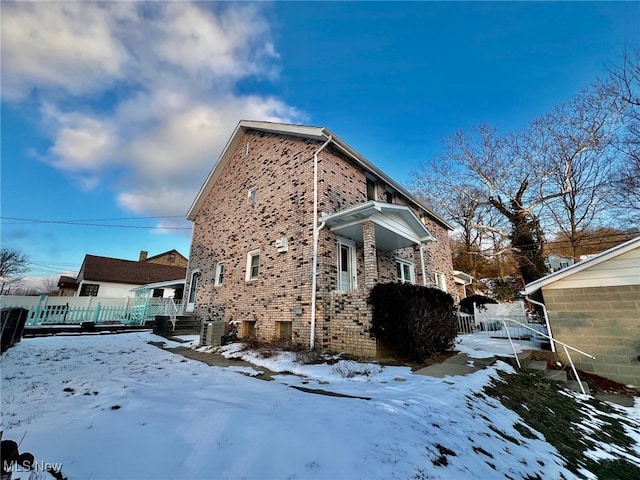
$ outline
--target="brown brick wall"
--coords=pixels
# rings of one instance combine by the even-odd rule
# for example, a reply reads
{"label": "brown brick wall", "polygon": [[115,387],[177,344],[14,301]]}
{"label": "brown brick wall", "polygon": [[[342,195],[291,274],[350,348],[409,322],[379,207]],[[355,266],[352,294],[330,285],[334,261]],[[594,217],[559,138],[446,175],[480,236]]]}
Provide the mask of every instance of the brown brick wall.
{"label": "brown brick wall", "polygon": [[331,313],[329,350],[339,352],[348,352],[354,355],[370,358],[376,357],[377,342],[368,332],[371,325],[371,310],[367,303],[367,292],[362,290],[344,295],[335,291],[330,294],[330,313]]}
{"label": "brown brick wall", "polygon": [[[318,147],[315,142],[249,131],[245,134],[203,205],[195,221],[189,268],[200,268],[202,273],[199,286],[195,313],[205,320],[214,315],[218,306],[224,306],[224,320],[256,321],[256,335],[263,339],[274,339],[276,321],[293,321],[293,341],[307,344],[309,337],[312,232],[313,153]],[[248,252],[260,249],[260,266],[258,280],[245,281]],[[225,275],[222,286],[214,286],[215,264],[219,261],[225,261]],[[281,238],[288,238],[288,252],[278,254],[275,242]],[[248,190],[257,186],[257,197],[255,205],[247,202]],[[249,156],[242,157],[242,148],[249,141]]]}
{"label": "brown brick wall", "polygon": [[[253,131],[248,131],[241,140],[195,219],[189,269],[200,268],[201,274],[195,313],[203,320],[214,319],[255,321],[255,336],[269,341],[275,337],[277,321],[291,321],[293,342],[309,345],[311,319],[312,233],[313,207],[313,154],[321,146],[320,142]],[[367,356],[375,356],[375,340],[368,335],[369,311],[366,302],[365,248],[363,244],[356,244],[357,281],[358,290],[341,300],[335,291],[337,287],[337,237],[326,228],[320,232],[318,256],[318,283],[316,329],[316,345],[324,349],[339,350]],[[332,213],[366,202],[366,179],[364,170],[327,148],[319,156],[319,213]],[[446,229],[433,221],[427,227],[438,239],[438,245],[428,247],[427,252],[433,268],[448,275],[453,288],[453,276],[449,243]],[[416,276],[420,274],[420,264],[412,248],[392,252],[375,251],[377,262],[367,262],[367,273],[377,266],[380,281],[395,281],[395,256],[415,261]],[[248,251],[260,249],[260,270],[258,280],[244,281]],[[225,261],[224,285],[214,286],[215,266],[218,261]],[[274,242],[283,237],[288,239],[288,252],[278,253]],[[256,204],[247,204],[248,189],[258,188]],[[249,141],[249,154],[243,158],[241,149]]]}
{"label": "brown brick wall", "polygon": [[544,301],[547,308],[554,338],[595,356],[595,361],[582,355],[570,353],[578,368],[626,384],[640,386],[640,362],[637,358],[640,354],[640,285],[625,286],[543,290]]}

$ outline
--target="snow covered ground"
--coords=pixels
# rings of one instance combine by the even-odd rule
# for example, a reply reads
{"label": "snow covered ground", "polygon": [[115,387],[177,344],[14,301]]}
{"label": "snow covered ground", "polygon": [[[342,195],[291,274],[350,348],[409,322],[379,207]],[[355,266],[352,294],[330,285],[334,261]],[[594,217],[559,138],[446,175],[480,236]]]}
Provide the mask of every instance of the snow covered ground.
{"label": "snow covered ground", "polygon": [[[502,362],[472,374],[441,379],[415,375],[407,368],[341,361],[335,364],[302,365],[292,353],[251,360],[280,373],[272,382],[255,379],[260,367],[212,367],[157,348],[147,342],[166,340],[145,332],[114,335],[90,335],[25,339],[2,356],[2,419],[3,439],[21,440],[20,451],[31,451],[39,461],[63,464],[63,471],[71,480],[126,479],[476,479],[541,477],[546,478],[576,478],[564,466],[556,450],[541,437],[534,439],[525,438],[513,427],[519,420],[517,415],[486,395],[477,395],[500,370],[512,369]],[[458,348],[477,358],[488,355],[493,347],[467,337]],[[323,390],[358,398],[330,396],[302,391],[292,387]],[[640,404],[624,413],[640,421]],[[240,355],[232,345],[226,355]],[[28,477],[15,472],[14,479]],[[517,438],[519,445],[507,439]]]}

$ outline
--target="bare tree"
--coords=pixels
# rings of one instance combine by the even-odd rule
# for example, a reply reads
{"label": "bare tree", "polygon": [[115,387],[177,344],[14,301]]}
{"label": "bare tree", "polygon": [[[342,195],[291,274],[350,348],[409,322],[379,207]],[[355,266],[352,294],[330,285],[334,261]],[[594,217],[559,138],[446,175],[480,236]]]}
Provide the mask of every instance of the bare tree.
{"label": "bare tree", "polygon": [[[458,132],[447,140],[443,156],[421,170],[434,172],[428,182],[423,184],[426,188],[437,183],[444,197],[448,191],[450,196],[457,192],[467,199],[468,204],[491,208],[500,214],[501,221],[495,222],[496,218],[485,214],[481,217],[474,214],[479,210],[473,209],[474,215],[468,218],[474,228],[485,233],[510,240],[510,250],[514,254],[525,283],[541,277],[547,271],[543,261],[544,237],[538,215],[546,200],[557,193],[546,195],[543,187],[548,177],[542,173],[548,170],[543,163],[548,159],[539,153],[544,149],[539,145],[545,138],[535,135],[529,130],[499,136],[493,127],[481,124],[469,133]],[[491,224],[485,221],[493,217]],[[414,176],[420,178],[420,172]],[[492,252],[498,254],[505,252]]]}
{"label": "bare tree", "polygon": [[46,278],[42,280],[42,293],[46,294],[50,294],[58,291],[58,280],[54,278]]}
{"label": "bare tree", "polygon": [[618,144],[622,159],[622,163],[613,177],[612,183],[615,187],[608,199],[616,210],[618,222],[622,227],[631,226],[637,227],[640,223],[640,48],[630,52],[625,52],[621,64],[612,67],[610,71],[613,87],[618,92],[625,107],[625,116],[627,120],[625,132]]}
{"label": "bare tree", "polygon": [[561,234],[569,243],[571,255],[575,260],[579,259],[579,250],[586,234],[594,224],[602,224],[610,210],[606,200],[612,192],[610,179],[619,158],[617,144],[626,123],[624,112],[626,107],[617,88],[608,83],[596,83],[569,101],[558,106],[536,123],[537,131],[544,130],[548,140],[545,154],[549,157],[547,163],[550,167],[550,190],[564,193],[548,203],[548,211],[553,222],[551,229]]}
{"label": "bare tree", "polygon": [[24,254],[17,250],[7,248],[3,247],[0,251],[0,295],[5,294],[9,290],[11,285],[18,283],[21,279],[22,275],[28,271],[28,266],[29,258]]}

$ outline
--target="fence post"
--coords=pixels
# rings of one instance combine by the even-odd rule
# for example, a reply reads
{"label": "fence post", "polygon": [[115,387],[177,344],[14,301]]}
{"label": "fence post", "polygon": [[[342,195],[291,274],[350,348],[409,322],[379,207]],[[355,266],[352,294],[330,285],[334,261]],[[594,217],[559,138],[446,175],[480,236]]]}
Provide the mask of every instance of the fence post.
{"label": "fence post", "polygon": [[45,295],[40,295],[39,300],[39,302],[36,308],[34,318],[34,324],[37,325],[42,323],[40,316],[42,311],[43,305],[43,301],[46,301],[47,296]]}
{"label": "fence post", "polygon": [[99,319],[99,316],[101,308],[101,304],[99,303],[98,303],[94,310],[93,315],[93,322],[97,324]]}

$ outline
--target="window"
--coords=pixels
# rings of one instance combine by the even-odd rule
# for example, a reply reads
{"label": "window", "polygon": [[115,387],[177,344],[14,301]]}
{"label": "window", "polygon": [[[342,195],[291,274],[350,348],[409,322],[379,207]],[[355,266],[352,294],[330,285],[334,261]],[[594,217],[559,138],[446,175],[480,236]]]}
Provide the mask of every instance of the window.
{"label": "window", "polygon": [[372,200],[376,201],[376,179],[368,176],[366,178],[367,195],[367,199],[368,201]]}
{"label": "window", "polygon": [[83,284],[81,287],[80,296],[97,296],[98,291],[99,289],[99,285],[97,284]]}
{"label": "window", "polygon": [[191,278],[188,298],[186,312],[193,312],[194,310],[199,280],[201,274],[199,269],[194,269],[192,272]]}
{"label": "window", "polygon": [[156,288],[158,289],[153,289],[152,296],[154,298],[162,298],[164,295],[164,289],[160,288]]}
{"label": "window", "polygon": [[408,283],[415,284],[414,265],[410,262],[400,259],[396,259],[397,275],[397,281],[401,283]]}
{"label": "window", "polygon": [[357,288],[356,279],[355,252],[355,243],[345,240],[340,240],[338,243],[338,291],[345,292],[353,291]]}
{"label": "window", "polygon": [[215,277],[215,281],[213,285],[218,286],[222,285],[224,276],[224,262],[218,262],[216,266]]}
{"label": "window", "polygon": [[256,251],[249,252],[247,256],[246,279],[247,281],[254,280],[258,278],[259,270],[259,260],[260,254],[259,250],[254,250]]}
{"label": "window", "polygon": [[292,321],[277,321],[276,324],[276,340],[291,340],[292,336]]}
{"label": "window", "polygon": [[391,204],[395,203],[395,193],[393,189],[387,188],[385,191],[385,199],[386,203],[390,203]]}
{"label": "window", "polygon": [[243,337],[246,338],[251,338],[255,337],[256,321],[245,321],[243,322],[244,328]]}
{"label": "window", "polygon": [[446,276],[442,273],[438,272],[434,272],[434,279],[436,286],[445,292],[447,292],[447,287]]}
{"label": "window", "polygon": [[257,199],[257,187],[254,187],[248,190],[247,198],[247,202],[250,204],[256,203]]}
{"label": "window", "polygon": [[248,141],[247,143],[243,145],[242,152],[242,157],[246,157],[249,153],[249,148],[250,146]]}

